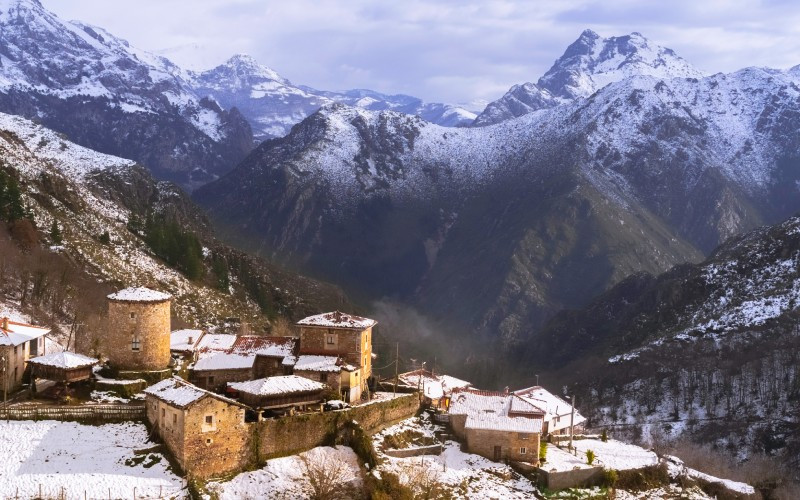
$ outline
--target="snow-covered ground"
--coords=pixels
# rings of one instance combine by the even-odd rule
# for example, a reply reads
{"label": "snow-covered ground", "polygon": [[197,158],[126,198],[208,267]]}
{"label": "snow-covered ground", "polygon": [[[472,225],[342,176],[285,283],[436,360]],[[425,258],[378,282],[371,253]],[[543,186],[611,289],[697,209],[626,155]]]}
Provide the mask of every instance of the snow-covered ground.
{"label": "snow-covered ground", "polygon": [[122,423],[94,426],[68,422],[44,421],[10,421],[0,423],[0,486],[0,498],[32,498],[41,494],[45,498],[135,498],[146,498],[186,498],[185,482],[171,471],[166,459],[159,453],[135,454],[135,450],[154,446],[148,440],[148,433],[144,425],[136,423]]}
{"label": "snow-covered ground", "polygon": [[583,469],[592,467],[586,462],[585,453],[577,456],[572,455],[568,451],[563,450],[552,444],[547,444],[546,460],[542,465],[542,469],[555,472],[568,471],[576,469]]}
{"label": "snow-covered ground", "polygon": [[293,499],[310,498],[310,486],[306,473],[310,468],[319,467],[335,467],[340,464],[339,469],[336,474],[337,482],[350,484],[357,488],[361,488],[363,483],[357,457],[351,448],[341,446],[336,448],[330,447],[318,447],[298,455],[269,460],[260,470],[241,473],[228,482],[210,482],[207,486],[208,490],[216,494],[220,500]]}
{"label": "snow-covered ground", "polygon": [[622,470],[636,469],[658,464],[658,458],[655,453],[635,445],[625,443],[611,439],[606,442],[600,440],[588,439],[574,440],[574,446],[578,452],[578,456],[585,459],[587,450],[592,450],[595,454],[597,463],[611,469]]}
{"label": "snow-covered ground", "polygon": [[[451,489],[456,498],[507,499],[532,499],[537,489],[530,481],[515,474],[509,466],[489,460],[478,455],[462,452],[458,443],[453,441],[446,441],[441,456],[430,455],[407,458],[396,458],[381,454],[383,461],[377,468],[377,473],[388,472],[397,474],[403,482],[413,481],[412,477],[427,481],[435,481]],[[379,453],[385,436],[411,430],[418,432],[424,436],[433,437],[436,426],[424,415],[407,419],[375,435],[373,439],[374,444]]]}

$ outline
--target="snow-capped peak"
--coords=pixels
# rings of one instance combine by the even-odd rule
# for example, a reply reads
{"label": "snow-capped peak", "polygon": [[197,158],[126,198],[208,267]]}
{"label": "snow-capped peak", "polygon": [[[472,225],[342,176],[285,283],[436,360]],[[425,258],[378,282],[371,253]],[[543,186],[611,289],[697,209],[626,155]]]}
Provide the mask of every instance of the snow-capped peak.
{"label": "snow-capped peak", "polygon": [[266,81],[273,82],[283,85],[292,85],[289,81],[283,77],[273,69],[261,64],[254,58],[247,54],[236,54],[220,65],[204,72],[200,76],[201,79],[208,82],[216,80],[217,84],[225,84],[237,88],[248,88],[257,85]]}
{"label": "snow-capped peak", "polygon": [[588,28],[572,43],[544,76],[538,80],[539,87],[547,90],[555,96],[566,98],[586,97],[603,87],[609,84],[631,76],[644,75],[662,78],[702,78],[704,74],[685,61],[672,50],[653,43],[637,31],[628,35],[604,38]]}

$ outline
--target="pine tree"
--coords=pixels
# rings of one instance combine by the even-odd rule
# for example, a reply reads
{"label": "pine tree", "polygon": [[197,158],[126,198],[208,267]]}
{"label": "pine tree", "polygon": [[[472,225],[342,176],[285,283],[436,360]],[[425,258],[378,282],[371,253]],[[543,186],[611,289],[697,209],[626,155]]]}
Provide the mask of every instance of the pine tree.
{"label": "pine tree", "polygon": [[56,220],[54,219],[51,226],[49,235],[52,243],[56,245],[60,245],[63,240],[61,231],[58,224]]}
{"label": "pine tree", "polygon": [[105,245],[109,245],[111,240],[110,239],[110,235],[108,231],[104,231],[99,237],[100,244],[101,243]]}
{"label": "pine tree", "polygon": [[21,194],[19,187],[15,179],[11,178],[6,187],[7,208],[5,216],[8,222],[13,222],[25,218],[26,212],[22,202]]}

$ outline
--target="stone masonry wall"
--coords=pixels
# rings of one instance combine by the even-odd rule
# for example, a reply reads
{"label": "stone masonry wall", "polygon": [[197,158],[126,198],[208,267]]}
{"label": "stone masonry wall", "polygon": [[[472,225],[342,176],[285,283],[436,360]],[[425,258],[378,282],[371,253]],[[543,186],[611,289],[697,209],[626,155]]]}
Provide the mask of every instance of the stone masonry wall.
{"label": "stone masonry wall", "polygon": [[[300,332],[300,353],[336,355],[342,356],[349,363],[362,368],[362,376],[364,381],[371,375],[372,327],[362,331],[336,328],[312,327],[302,326]],[[333,334],[336,340],[334,344],[328,344],[326,335]]]}
{"label": "stone masonry wall", "polygon": [[[184,468],[192,476],[204,479],[242,470],[250,460],[252,454],[250,443],[251,436],[250,425],[245,423],[245,408],[225,403],[212,397],[206,397],[189,407],[186,413],[184,445],[186,459]],[[207,417],[211,417],[211,424],[207,422]]]}
{"label": "stone masonry wall", "polygon": [[[224,391],[228,382],[241,382],[253,380],[253,373],[251,368],[245,368],[241,369],[219,370],[189,370],[189,381],[204,389],[215,391]],[[209,381],[209,377],[213,377],[213,380]]]}
{"label": "stone masonry wall", "polygon": [[[533,433],[523,434],[528,437],[523,439],[522,434],[515,432],[467,429],[465,430],[468,451],[483,456],[491,460],[495,460],[494,446],[501,446],[500,460],[510,460],[537,463],[539,450],[539,433]],[[521,448],[525,448],[525,454],[521,453]]]}
{"label": "stone masonry wall", "polygon": [[259,462],[272,458],[298,453],[314,447],[330,443],[344,426],[345,422],[352,420],[356,421],[366,433],[374,433],[395,422],[413,416],[419,409],[419,402],[416,394],[401,396],[391,400],[372,403],[342,411],[292,416],[255,423],[258,455]]}
{"label": "stone masonry wall", "polygon": [[[118,301],[110,300],[108,306],[107,330],[98,347],[100,352],[106,355],[114,368],[121,370],[161,370],[167,368],[170,360],[170,301],[151,303]],[[132,342],[135,336],[140,342],[138,351],[132,350]]]}

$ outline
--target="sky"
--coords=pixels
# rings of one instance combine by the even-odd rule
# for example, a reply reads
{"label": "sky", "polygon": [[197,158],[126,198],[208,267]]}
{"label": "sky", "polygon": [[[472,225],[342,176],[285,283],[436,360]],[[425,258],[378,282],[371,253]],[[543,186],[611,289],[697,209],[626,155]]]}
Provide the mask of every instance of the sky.
{"label": "sky", "polygon": [[537,80],[586,27],[605,37],[639,32],[656,43],[671,48],[697,68],[710,73],[733,71],[746,66],[790,67],[800,63],[800,2],[789,0],[766,1],[744,0],[674,0],[666,1],[604,0],[515,1],[503,0],[279,0],[42,0],[43,5],[64,19],[75,19],[102,27],[139,48],[162,54],[188,69],[207,69],[238,53],[247,53],[293,82],[325,90],[366,88],[387,93],[405,93],[432,102],[464,103],[477,100],[489,101],[499,97],[514,84]]}

